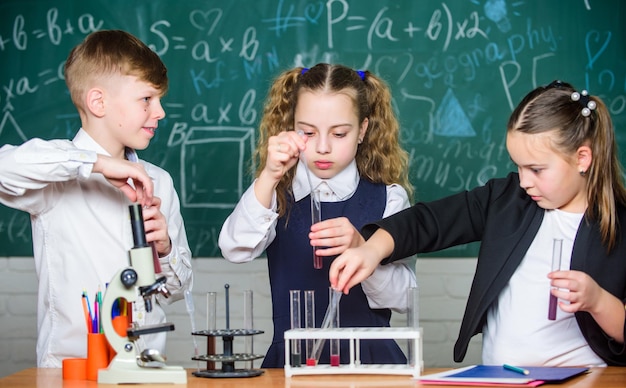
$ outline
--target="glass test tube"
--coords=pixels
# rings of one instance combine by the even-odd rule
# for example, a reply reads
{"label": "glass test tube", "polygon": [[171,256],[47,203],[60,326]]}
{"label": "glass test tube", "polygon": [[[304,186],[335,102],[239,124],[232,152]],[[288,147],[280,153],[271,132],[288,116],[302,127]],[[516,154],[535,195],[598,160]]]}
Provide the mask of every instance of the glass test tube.
{"label": "glass test tube", "polygon": [[[252,290],[244,290],[244,330],[253,330],[253,294]],[[246,354],[251,355],[253,354],[253,335],[245,335],[244,338],[244,350]],[[245,362],[246,368],[251,370],[253,367],[253,361],[251,360]]]}
{"label": "glass test tube", "polygon": [[[339,319],[339,299],[342,294],[337,292],[330,288],[329,289],[329,300],[330,298],[329,308],[333,309],[332,319],[330,319],[330,328],[340,328]],[[330,363],[331,367],[340,365],[340,342],[339,338],[330,338]]]}
{"label": "glass test tube", "polygon": [[[206,319],[207,331],[210,332],[216,330],[216,300],[217,292],[207,292],[207,315]],[[216,355],[215,344],[215,336],[207,336],[207,355]],[[215,370],[215,362],[211,361],[207,361],[207,370]]]}
{"label": "glass test tube", "polygon": [[[319,190],[311,191],[311,207],[312,225],[316,223],[321,222],[322,218],[321,217],[321,206],[320,195]],[[315,269],[321,269],[323,266],[323,262],[322,257],[317,255],[317,251],[318,247],[313,247],[313,251],[314,255],[313,254],[314,261],[313,265]]]}
{"label": "glass test tube", "polygon": [[[411,287],[407,290],[407,302],[408,306],[407,313],[407,327],[412,328],[419,329],[419,291],[417,286]],[[416,361],[416,349],[414,349],[414,341],[409,339],[408,342],[408,355],[407,360],[410,366],[414,366]]]}
{"label": "glass test tube", "polygon": [[[553,247],[552,264],[551,271],[556,271],[560,270],[561,261],[562,245],[563,239],[554,239],[553,243]],[[556,316],[558,303],[558,298],[550,293],[549,305],[548,318],[550,320],[556,320]]]}
{"label": "glass test tube", "polygon": [[[310,329],[315,328],[315,290],[306,290],[304,294],[305,298],[305,328]],[[315,339],[306,339],[306,366],[314,366],[318,363],[314,355],[315,349]]]}
{"label": "glass test tube", "polygon": [[[291,329],[297,329],[301,328],[300,319],[300,290],[290,290],[290,303],[291,325]],[[290,353],[292,367],[301,367],[301,347],[299,339],[292,339],[291,342],[291,355]]]}
{"label": "glass test tube", "polygon": [[[194,315],[195,311],[195,307],[193,299],[192,292],[188,289],[184,291],[184,297],[186,304],[187,310],[190,317],[192,337],[193,341],[194,349],[194,357],[199,357],[199,352],[196,337],[193,333],[196,333],[195,317]],[[197,366],[198,372],[200,369],[200,365],[198,360],[197,362]]]}

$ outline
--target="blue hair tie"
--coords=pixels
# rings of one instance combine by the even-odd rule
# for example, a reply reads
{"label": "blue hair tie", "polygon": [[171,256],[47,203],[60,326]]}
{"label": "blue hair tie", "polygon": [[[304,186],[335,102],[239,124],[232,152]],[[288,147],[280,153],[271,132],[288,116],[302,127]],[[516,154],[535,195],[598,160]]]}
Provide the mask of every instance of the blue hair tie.
{"label": "blue hair tie", "polygon": [[309,69],[310,68],[304,68],[301,70],[301,74],[302,74],[306,73]]}

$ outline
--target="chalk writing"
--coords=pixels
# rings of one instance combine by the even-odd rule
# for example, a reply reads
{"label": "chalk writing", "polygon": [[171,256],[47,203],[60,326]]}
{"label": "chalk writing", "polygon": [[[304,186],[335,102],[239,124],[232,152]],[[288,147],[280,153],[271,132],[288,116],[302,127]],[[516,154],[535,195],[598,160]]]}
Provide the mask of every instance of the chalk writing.
{"label": "chalk writing", "polygon": [[[626,31],[615,16],[624,10],[623,2],[616,0],[570,2],[565,10],[559,3],[505,0],[436,1],[388,0],[377,1],[323,0],[233,1],[220,3],[155,1],[138,4],[121,0],[66,1],[46,0],[31,2],[4,0],[1,7],[0,40],[0,144],[18,144],[30,138],[71,138],[81,124],[64,82],[63,67],[70,49],[91,32],[102,29],[124,29],[136,35],[161,57],[167,67],[171,85],[163,103],[166,113],[150,146],[140,155],[172,173],[179,194],[193,256],[218,256],[217,237],[223,221],[254,178],[253,154],[264,102],[271,81],[281,70],[295,66],[310,67],[321,61],[339,63],[378,74],[391,86],[393,106],[401,123],[401,142],[410,154],[410,177],[419,199],[430,200],[478,185],[514,170],[506,151],[504,135],[508,115],[523,95],[536,86],[561,78],[604,99],[619,131],[626,127]],[[0,206],[0,255],[31,255],[28,215]],[[475,255],[475,247],[458,247],[447,254],[461,256]],[[618,131],[620,146],[626,149],[626,136]]]}

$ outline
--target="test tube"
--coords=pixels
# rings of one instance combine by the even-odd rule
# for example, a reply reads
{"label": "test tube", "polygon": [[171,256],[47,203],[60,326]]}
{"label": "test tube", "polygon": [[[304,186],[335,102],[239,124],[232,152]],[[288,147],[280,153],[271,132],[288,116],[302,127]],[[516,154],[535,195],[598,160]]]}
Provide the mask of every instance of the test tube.
{"label": "test tube", "polygon": [[[329,308],[333,309],[333,313],[329,322],[330,326],[329,328],[340,328],[339,319],[339,298],[341,294],[329,287],[329,300],[330,298]],[[339,338],[330,338],[330,363],[331,367],[340,365],[340,342]]]}
{"label": "test tube", "polygon": [[[186,304],[187,310],[190,317],[192,337],[193,341],[194,349],[194,356],[197,357],[199,356],[198,346],[195,334],[196,332],[195,318],[194,316],[195,308],[192,295],[191,290],[187,289],[184,292],[184,297]],[[197,361],[197,369],[200,369],[199,365],[199,361]]]}
{"label": "test tube", "polygon": [[[291,329],[297,329],[301,328],[300,317],[300,290],[290,290],[290,303],[291,325]],[[301,367],[301,347],[299,339],[292,339],[291,342],[291,355],[290,353],[292,367]]]}
{"label": "test tube", "polygon": [[[552,264],[551,271],[556,271],[560,270],[561,261],[562,245],[563,239],[554,239],[553,243],[553,247]],[[556,320],[556,316],[558,303],[558,298],[550,293],[548,317],[549,320]]]}
{"label": "test tube", "polygon": [[[244,330],[253,330],[253,294],[252,290],[244,290]],[[253,354],[253,335],[245,335],[244,338],[244,345],[245,353],[249,355]],[[252,369],[253,365],[253,361],[246,361],[246,369]]]}
{"label": "test tube", "polygon": [[[321,326],[322,329],[328,329],[332,328],[335,323],[335,319],[338,323],[338,311],[339,302],[343,292],[334,290],[329,286],[329,302]],[[324,338],[315,339],[313,355],[316,362],[319,361],[320,356],[324,346],[326,339]],[[337,323],[336,327],[340,326]]]}
{"label": "test tube", "polygon": [[[407,312],[407,327],[412,328],[419,329],[419,291],[417,286],[411,287],[407,290],[407,303],[408,307]],[[416,349],[414,349],[414,341],[409,338],[407,346],[408,352],[408,360],[409,365],[414,366],[416,361]]]}
{"label": "test tube", "polygon": [[[207,316],[206,318],[207,332],[211,332],[216,330],[216,300],[217,292],[207,292],[207,297],[206,301],[207,305]],[[216,355],[215,342],[215,336],[207,336],[207,355]],[[207,370],[215,370],[215,361],[207,361]]]}
{"label": "test tube", "polygon": [[[319,190],[312,191],[311,192],[311,207],[312,225],[316,223],[321,222],[322,218],[321,217],[321,202],[319,197],[320,195]],[[321,269],[323,266],[322,256],[317,255],[317,251],[318,247],[313,247],[313,255],[314,261],[313,265],[315,269]]]}
{"label": "test tube", "polygon": [[[315,328],[315,290],[306,290],[304,294],[305,298],[305,328],[310,329]],[[306,366],[314,366],[318,363],[314,355],[315,349],[315,339],[306,339]]]}

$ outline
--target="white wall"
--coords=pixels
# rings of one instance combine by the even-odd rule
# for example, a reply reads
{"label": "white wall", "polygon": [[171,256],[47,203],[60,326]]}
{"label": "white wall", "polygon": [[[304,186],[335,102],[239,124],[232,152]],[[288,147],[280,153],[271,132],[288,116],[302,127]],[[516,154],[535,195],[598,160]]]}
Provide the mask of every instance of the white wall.
{"label": "white wall", "polygon": [[[464,362],[460,364],[453,363],[452,353],[476,262],[474,259],[418,259],[416,265],[418,282],[420,290],[420,321],[424,331],[424,361],[426,367],[451,367],[479,363],[481,350],[479,335],[473,339]],[[254,337],[254,353],[264,354],[271,341],[272,334],[270,293],[266,262],[263,258],[250,263],[237,265],[221,259],[193,259],[195,277],[193,295],[194,299],[196,329],[200,330],[206,327],[206,294],[209,290],[218,292],[218,328],[225,326],[224,298],[224,283],[230,284],[230,328],[243,327],[243,290],[253,289],[254,299],[254,327],[265,332]],[[0,378],[25,368],[36,366],[35,344],[36,340],[36,292],[37,282],[33,259],[25,258],[0,258]],[[169,321],[175,324],[175,331],[168,334],[167,356],[169,365],[180,365],[186,367],[197,367],[197,362],[190,360],[194,353],[194,338],[191,334],[191,321],[184,302],[180,301],[165,307]],[[391,323],[395,326],[404,326],[407,316],[395,313]],[[201,354],[205,352],[205,337],[195,337]],[[243,340],[238,340],[236,336],[234,342],[235,351],[242,351]],[[217,350],[221,351],[221,341],[217,340]],[[260,365],[261,360],[257,360],[255,367]]]}

